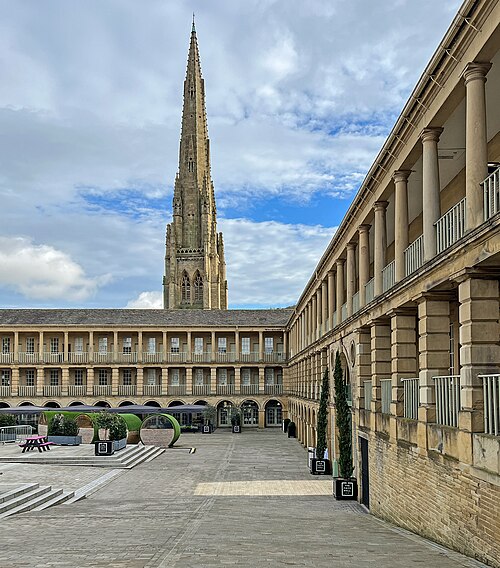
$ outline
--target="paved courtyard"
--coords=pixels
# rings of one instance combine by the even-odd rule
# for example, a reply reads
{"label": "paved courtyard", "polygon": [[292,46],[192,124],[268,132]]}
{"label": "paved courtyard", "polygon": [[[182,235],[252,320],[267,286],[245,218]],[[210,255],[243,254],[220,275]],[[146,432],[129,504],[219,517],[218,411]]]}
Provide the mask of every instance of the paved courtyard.
{"label": "paved courtyard", "polygon": [[[229,566],[249,567],[284,566],[332,567],[338,568],[375,566],[383,568],[421,566],[436,568],[477,567],[483,565],[383,522],[368,514],[356,503],[336,502],[331,494],[332,480],[309,475],[306,465],[306,453],[296,440],[287,438],[280,430],[249,431],[237,436],[219,429],[213,435],[185,434],[180,439],[182,447],[169,450],[154,460],[121,473],[84,500],[38,512],[26,513],[0,521],[0,567],[128,567],[135,568],[152,567],[207,568]],[[76,487],[104,473],[90,468],[86,474],[80,469],[50,470],[51,466],[38,466],[40,471],[35,481],[50,483],[50,473],[54,475],[53,486],[67,475],[66,486]],[[25,465],[18,469],[24,482],[28,471]],[[12,480],[16,466],[9,465],[8,476]],[[189,447],[196,447],[196,453],[189,453]]]}

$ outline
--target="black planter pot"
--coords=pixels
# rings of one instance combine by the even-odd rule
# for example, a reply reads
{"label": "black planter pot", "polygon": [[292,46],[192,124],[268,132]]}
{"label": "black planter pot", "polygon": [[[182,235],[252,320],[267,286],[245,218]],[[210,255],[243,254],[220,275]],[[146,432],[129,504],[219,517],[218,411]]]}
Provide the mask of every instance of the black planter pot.
{"label": "black planter pot", "polygon": [[289,438],[295,438],[296,436],[296,426],[294,422],[290,422],[288,425],[287,432]]}
{"label": "black planter pot", "polygon": [[241,433],[241,426],[239,425],[232,425],[232,433]]}
{"label": "black planter pot", "polygon": [[337,500],[356,500],[358,495],[358,487],[356,478],[334,478],[333,491],[334,495]]}
{"label": "black planter pot", "polygon": [[325,459],[311,458],[311,473],[315,475],[331,475],[331,463],[329,459]]}
{"label": "black planter pot", "polygon": [[201,428],[201,433],[206,434],[211,434],[213,431],[213,426],[210,424],[206,424],[208,425],[202,425]]}
{"label": "black planter pot", "polygon": [[286,433],[291,420],[287,418],[283,420],[283,432],[285,432]]}

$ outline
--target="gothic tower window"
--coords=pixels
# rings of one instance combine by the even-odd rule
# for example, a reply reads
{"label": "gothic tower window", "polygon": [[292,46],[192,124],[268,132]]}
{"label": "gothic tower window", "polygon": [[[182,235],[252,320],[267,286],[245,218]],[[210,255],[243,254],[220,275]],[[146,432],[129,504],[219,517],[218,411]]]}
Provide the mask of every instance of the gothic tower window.
{"label": "gothic tower window", "polygon": [[189,303],[191,299],[191,296],[190,281],[188,276],[185,272],[183,275],[181,288],[181,294],[182,302],[185,303]]}
{"label": "gothic tower window", "polygon": [[188,171],[190,172],[194,172],[194,162],[192,158],[189,158],[188,163]]}
{"label": "gothic tower window", "polygon": [[194,281],[194,301],[197,302],[202,302],[203,300],[203,281],[199,273],[197,273],[197,274]]}

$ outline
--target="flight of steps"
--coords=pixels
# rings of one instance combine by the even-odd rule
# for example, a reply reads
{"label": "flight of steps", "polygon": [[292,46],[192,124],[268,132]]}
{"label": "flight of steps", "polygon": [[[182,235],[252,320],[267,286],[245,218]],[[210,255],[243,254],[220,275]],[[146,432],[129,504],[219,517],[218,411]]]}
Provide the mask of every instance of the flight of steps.
{"label": "flight of steps", "polygon": [[61,489],[53,489],[49,486],[40,486],[36,483],[29,483],[20,485],[7,491],[0,493],[0,519],[19,513],[30,511],[40,511],[51,506],[60,504],[70,499],[74,496],[74,492],[66,492]]}

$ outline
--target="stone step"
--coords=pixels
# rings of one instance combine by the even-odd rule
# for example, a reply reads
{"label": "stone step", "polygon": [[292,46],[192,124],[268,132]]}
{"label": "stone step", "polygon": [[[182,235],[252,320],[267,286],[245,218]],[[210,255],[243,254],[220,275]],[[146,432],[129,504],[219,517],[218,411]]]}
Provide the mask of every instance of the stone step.
{"label": "stone step", "polygon": [[3,503],[23,494],[27,492],[35,489],[39,487],[39,483],[26,483],[28,484],[23,484],[16,487],[15,488],[0,494],[0,503]]}
{"label": "stone step", "polygon": [[54,490],[50,493],[54,496],[49,500],[34,508],[33,511],[40,511],[50,507],[64,503],[70,499],[74,497],[74,492],[58,490],[54,491]]}
{"label": "stone step", "polygon": [[51,486],[43,486],[41,487],[37,487],[3,503],[0,507],[0,518],[3,518],[19,512],[32,509],[40,503],[50,499]]}
{"label": "stone step", "polygon": [[158,448],[154,446],[149,446],[144,449],[144,451],[139,454],[135,455],[133,460],[128,460],[123,464],[130,469],[142,463],[148,462],[155,458],[166,450],[163,448]]}

